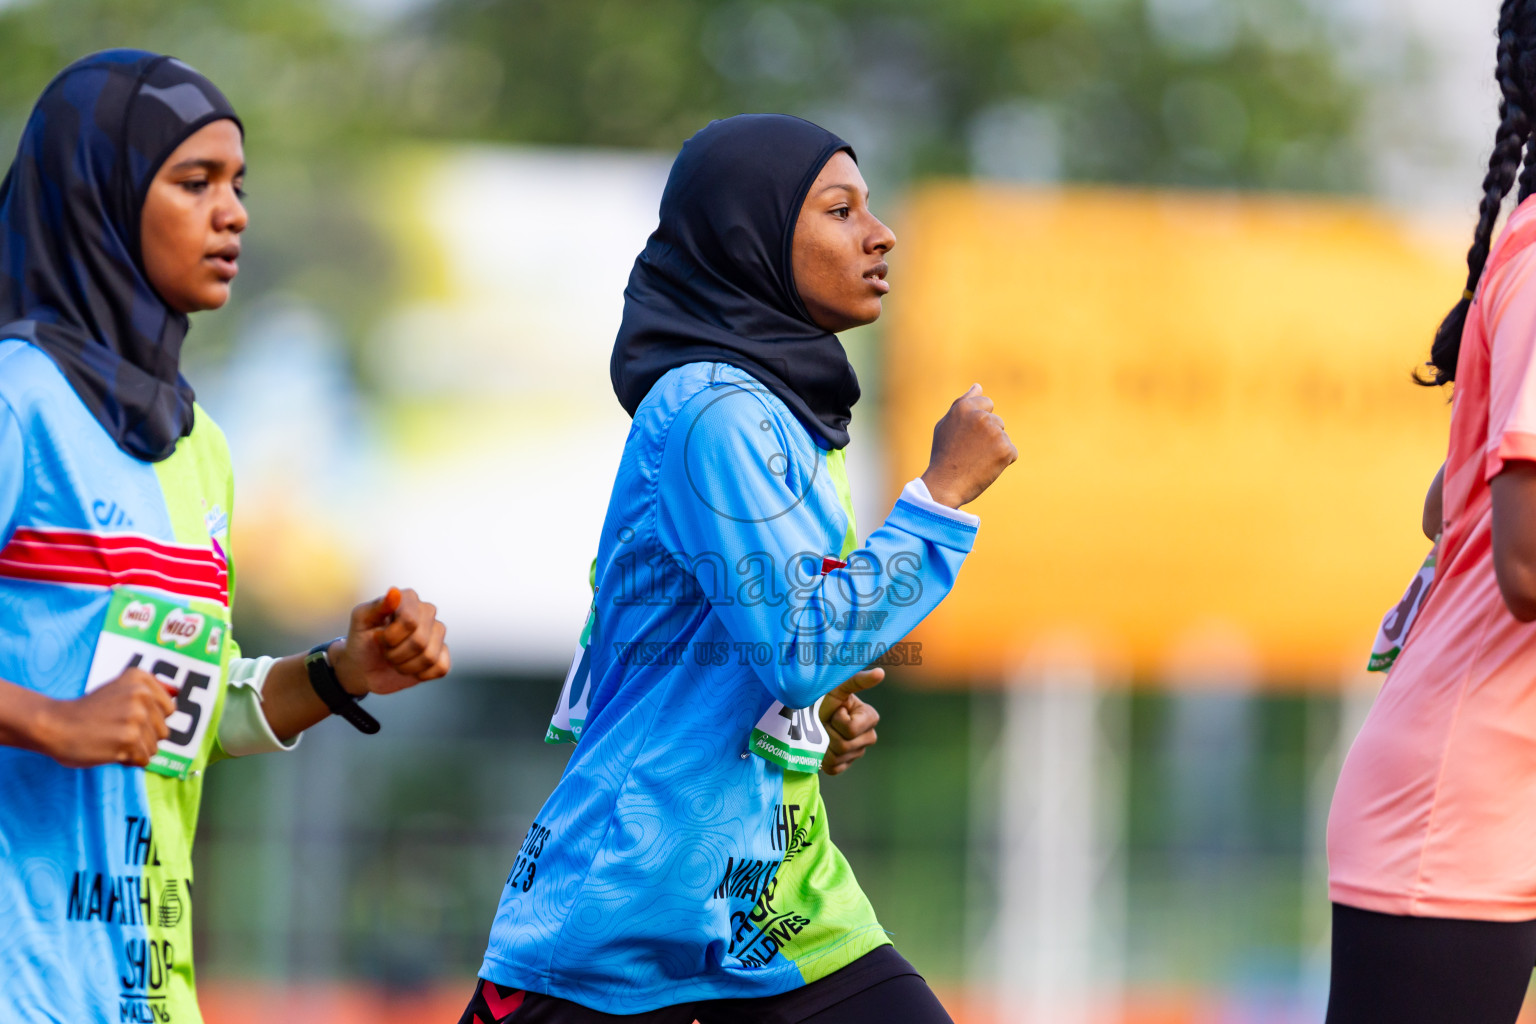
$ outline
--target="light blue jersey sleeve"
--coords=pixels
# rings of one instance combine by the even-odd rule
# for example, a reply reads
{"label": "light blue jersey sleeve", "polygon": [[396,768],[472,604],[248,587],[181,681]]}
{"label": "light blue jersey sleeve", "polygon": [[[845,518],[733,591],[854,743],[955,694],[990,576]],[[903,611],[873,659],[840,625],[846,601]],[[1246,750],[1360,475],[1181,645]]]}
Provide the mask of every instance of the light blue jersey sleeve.
{"label": "light blue jersey sleeve", "polygon": [[14,531],[25,483],[26,459],[24,439],[21,427],[13,410],[4,398],[0,396],[0,547],[4,546]]}
{"label": "light blue jersey sleeve", "polygon": [[[824,557],[838,558],[843,537],[829,534],[827,522],[848,522],[830,478],[826,455],[780,403],[748,388],[725,393],[713,388],[688,401],[669,428],[657,481],[660,539],[694,577],[736,643],[771,644],[774,656],[768,664],[751,663],[773,698],[792,708],[808,707],[910,632],[948,594],[977,533],[974,517],[945,515],[904,498],[897,501],[883,524],[846,557],[846,567],[824,566]],[[847,652],[872,652],[850,665]]]}

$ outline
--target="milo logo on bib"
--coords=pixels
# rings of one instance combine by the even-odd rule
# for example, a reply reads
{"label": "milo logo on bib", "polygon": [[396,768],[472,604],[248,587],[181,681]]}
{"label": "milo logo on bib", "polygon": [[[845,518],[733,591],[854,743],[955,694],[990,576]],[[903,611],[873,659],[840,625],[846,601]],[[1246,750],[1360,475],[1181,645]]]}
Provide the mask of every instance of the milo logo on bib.
{"label": "milo logo on bib", "polygon": [[176,609],[167,614],[161,625],[158,636],[158,643],[163,646],[169,644],[178,649],[188,646],[201,635],[205,621],[204,616],[197,613],[186,612]]}
{"label": "milo logo on bib", "polygon": [[156,607],[151,603],[134,601],[130,600],[126,604],[118,618],[119,624],[123,629],[147,630],[153,625],[156,615]]}

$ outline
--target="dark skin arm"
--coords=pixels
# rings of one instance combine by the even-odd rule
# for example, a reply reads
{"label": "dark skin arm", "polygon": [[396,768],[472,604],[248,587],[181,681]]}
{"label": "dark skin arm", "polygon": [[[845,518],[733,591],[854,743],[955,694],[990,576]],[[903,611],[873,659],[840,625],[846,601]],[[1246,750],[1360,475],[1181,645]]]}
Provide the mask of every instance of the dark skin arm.
{"label": "dark skin arm", "polygon": [[[449,651],[444,641],[446,627],[436,619],[436,606],[422,601],[414,591],[393,589],[380,599],[356,606],[351,614],[347,637],[330,645],[329,659],[343,688],[355,696],[391,693],[447,674],[451,665]],[[272,664],[262,694],[262,709],[277,738],[286,741],[331,714],[309,682],[304,655],[292,655]]]}
{"label": "dark skin arm", "polygon": [[[977,383],[956,401],[935,427],[930,464],[921,477],[936,502],[956,509],[981,495],[1018,456],[990,397],[985,396]],[[836,688],[821,702],[819,714],[829,733],[829,746],[821,769],[828,775],[840,774],[877,742],[878,711],[857,695],[884,679],[883,668],[864,669]]]}
{"label": "dark skin arm", "polygon": [[1436,474],[1426,495],[1422,516],[1422,529],[1427,538],[1433,541],[1439,536],[1443,529],[1443,494],[1444,464]]}
{"label": "dark skin arm", "polygon": [[1523,622],[1536,621],[1536,463],[1512,460],[1491,482],[1492,506],[1492,545],[1495,574],[1504,602],[1514,617]]}
{"label": "dark skin arm", "polygon": [[0,744],[46,754],[67,767],[88,767],[104,764],[119,764],[142,767],[148,764],[159,743],[169,733],[165,721],[176,705],[162,682],[140,669],[131,668],[92,693],[74,700],[58,700],[10,682],[0,681]]}
{"label": "dark skin arm", "polygon": [[[27,688],[0,680],[0,744],[44,753],[67,767],[85,768],[106,763],[145,767],[168,732],[166,720],[176,706],[163,682],[135,667],[91,693],[77,699],[55,700]],[[391,693],[447,674],[451,664],[443,624],[436,619],[436,607],[419,599],[413,590],[391,590],[386,596],[353,609],[347,637],[332,644],[329,657],[342,686],[352,694]],[[274,733],[284,742],[331,714],[309,683],[303,654],[277,660],[270,670],[262,695],[262,709]]]}

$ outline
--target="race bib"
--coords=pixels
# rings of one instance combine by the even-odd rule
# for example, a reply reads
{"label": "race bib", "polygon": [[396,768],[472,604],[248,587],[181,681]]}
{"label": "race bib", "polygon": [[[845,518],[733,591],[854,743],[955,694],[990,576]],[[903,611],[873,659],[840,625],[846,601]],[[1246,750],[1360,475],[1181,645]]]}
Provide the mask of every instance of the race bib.
{"label": "race bib", "polygon": [[589,648],[596,618],[595,599],[596,584],[595,580],[596,558],[589,567],[589,584],[593,589],[594,601],[582,630],[550,724],[546,732],[545,742],[550,744],[575,743],[580,739],[588,712],[591,668],[591,660]]}
{"label": "race bib", "polygon": [[829,736],[818,715],[819,701],[809,708],[794,710],[778,702],[772,704],[753,729],[749,746],[751,752],[788,771],[810,773],[819,771],[829,744]]}
{"label": "race bib", "polygon": [[1401,601],[1388,612],[1381,623],[1368,661],[1367,670],[1373,672],[1387,672],[1395,662],[1412,625],[1418,614],[1435,575],[1438,541],[1410,584]]}
{"label": "race bib", "polygon": [[557,744],[578,741],[583,731],[588,710],[588,698],[590,678],[590,654],[587,643],[583,642],[578,647],[561,691],[558,703],[545,736],[545,743]]}
{"label": "race bib", "polygon": [[186,779],[213,717],[227,623],[220,617],[190,610],[186,604],[155,594],[115,587],[87,678],[85,693],[90,693],[118,677],[126,668],[137,667],[159,678],[175,692],[176,710],[166,719],[170,734],[162,741],[147,770],[175,779]]}

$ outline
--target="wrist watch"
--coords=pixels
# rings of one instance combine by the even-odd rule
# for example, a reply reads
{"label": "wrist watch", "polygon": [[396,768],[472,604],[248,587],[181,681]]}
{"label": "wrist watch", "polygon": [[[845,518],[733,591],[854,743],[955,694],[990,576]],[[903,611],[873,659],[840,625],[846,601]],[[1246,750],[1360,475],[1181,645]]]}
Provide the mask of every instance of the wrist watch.
{"label": "wrist watch", "polygon": [[329,660],[329,648],[343,637],[339,637],[319,644],[311,649],[305,659],[305,663],[309,680],[316,693],[332,712],[346,721],[361,732],[371,735],[380,731],[380,723],[357,703],[363,698],[351,695],[341,684]]}

